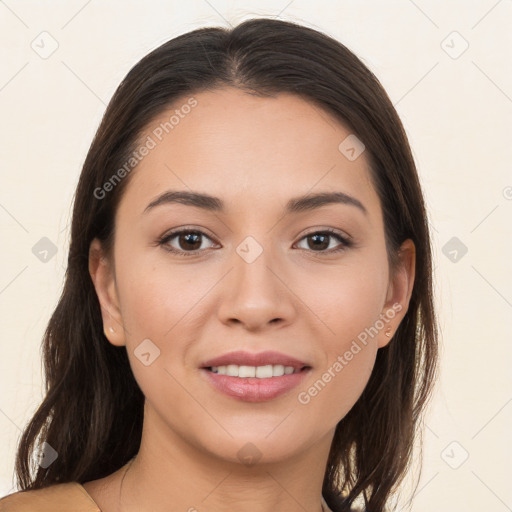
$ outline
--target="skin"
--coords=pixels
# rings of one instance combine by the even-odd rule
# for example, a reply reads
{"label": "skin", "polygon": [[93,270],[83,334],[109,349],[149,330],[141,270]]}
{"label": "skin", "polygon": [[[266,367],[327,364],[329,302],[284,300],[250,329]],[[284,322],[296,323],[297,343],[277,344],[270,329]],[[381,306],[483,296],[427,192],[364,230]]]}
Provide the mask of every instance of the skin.
{"label": "skin", "polygon": [[[126,347],[134,375],[146,398],[143,434],[140,451],[133,461],[106,478],[83,484],[104,512],[156,512],[174,510],[269,512],[277,510],[320,511],[321,490],[326,462],[336,425],[358,400],[370,376],[378,349],[389,343],[408,307],[414,279],[415,253],[412,241],[405,241],[399,253],[402,266],[392,274],[389,269],[380,201],[372,185],[365,153],[351,162],[337,148],[351,131],[319,107],[292,94],[261,98],[230,87],[194,94],[198,104],[133,170],[118,209],[113,254],[106,255],[97,239],[90,247],[90,272],[102,309],[104,325],[110,344]],[[202,361],[238,349],[254,352],[277,350],[306,362],[313,368],[302,385],[273,400],[254,404],[227,396],[214,389],[199,372]],[[390,338],[382,328],[308,404],[300,404],[297,395],[317,381],[366,329],[394,306],[402,307],[386,325],[392,329]],[[314,210],[285,215],[283,208],[291,197],[326,191],[341,191],[360,200],[368,213],[348,204],[330,204]],[[218,213],[179,203],[160,205],[143,214],[148,203],[169,189],[208,193],[226,202],[226,212]],[[172,229],[184,227],[204,232],[198,254],[181,258],[158,245],[158,239]],[[353,239],[353,245],[336,253],[328,252],[343,246],[334,236],[317,251],[309,235],[329,228]],[[160,349],[160,356],[147,367],[134,355],[135,348],[147,337]],[[250,264],[235,251],[247,236],[252,236],[264,251]],[[256,446],[261,458],[253,465],[243,464],[236,453],[249,442]],[[175,236],[167,245],[190,253],[194,245]],[[185,99],[153,121],[144,137],[184,103]]]}

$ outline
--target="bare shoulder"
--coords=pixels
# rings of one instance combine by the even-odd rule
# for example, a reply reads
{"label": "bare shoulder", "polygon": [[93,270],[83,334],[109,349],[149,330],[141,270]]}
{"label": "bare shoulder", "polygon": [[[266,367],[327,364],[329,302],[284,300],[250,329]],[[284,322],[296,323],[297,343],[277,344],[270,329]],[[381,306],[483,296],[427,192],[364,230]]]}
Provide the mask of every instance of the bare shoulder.
{"label": "bare shoulder", "polygon": [[68,512],[72,510],[76,512],[101,512],[96,504],[79,483],[75,482],[68,482],[70,483],[56,484],[40,489],[15,492],[0,499],[0,512]]}

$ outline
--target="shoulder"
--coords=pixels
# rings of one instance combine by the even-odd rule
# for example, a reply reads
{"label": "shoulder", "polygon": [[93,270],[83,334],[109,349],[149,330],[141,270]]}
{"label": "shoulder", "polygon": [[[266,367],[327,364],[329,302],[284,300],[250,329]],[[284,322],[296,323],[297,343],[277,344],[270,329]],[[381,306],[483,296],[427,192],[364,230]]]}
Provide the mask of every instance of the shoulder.
{"label": "shoulder", "polygon": [[39,489],[15,492],[0,499],[0,512],[69,512],[70,509],[76,512],[101,512],[99,508],[81,485],[77,482],[68,482],[70,483],[55,484]]}

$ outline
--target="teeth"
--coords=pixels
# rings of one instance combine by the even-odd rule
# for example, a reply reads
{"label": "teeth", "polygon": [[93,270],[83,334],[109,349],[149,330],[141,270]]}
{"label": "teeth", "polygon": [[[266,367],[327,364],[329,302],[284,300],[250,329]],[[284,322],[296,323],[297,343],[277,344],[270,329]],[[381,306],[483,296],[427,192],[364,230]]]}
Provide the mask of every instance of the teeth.
{"label": "teeth", "polygon": [[276,377],[284,375],[288,375],[293,373],[297,373],[301,370],[295,370],[292,366],[274,365],[269,365],[254,367],[256,366],[240,366],[231,364],[217,367],[211,367],[211,371],[218,374],[236,377],[245,378],[249,377],[264,378]]}

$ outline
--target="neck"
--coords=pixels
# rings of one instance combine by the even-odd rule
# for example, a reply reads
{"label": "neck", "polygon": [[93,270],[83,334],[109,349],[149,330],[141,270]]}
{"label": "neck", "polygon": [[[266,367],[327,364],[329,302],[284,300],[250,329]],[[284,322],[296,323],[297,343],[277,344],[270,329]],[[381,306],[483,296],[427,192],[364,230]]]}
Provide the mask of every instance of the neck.
{"label": "neck", "polygon": [[334,432],[332,431],[318,442],[301,452],[290,456],[287,460],[261,464],[248,464],[222,459],[193,446],[174,432],[155,428],[155,422],[145,423],[140,449],[136,457],[125,466],[119,486],[120,511],[125,512],[166,512],[170,509],[191,512],[225,512],[235,509],[239,512],[272,512],[276,510],[322,512],[321,493],[327,459]]}

